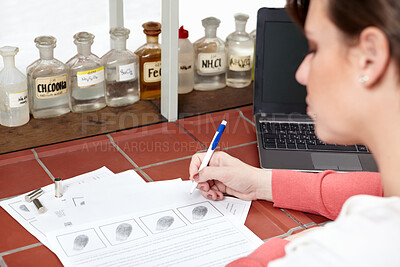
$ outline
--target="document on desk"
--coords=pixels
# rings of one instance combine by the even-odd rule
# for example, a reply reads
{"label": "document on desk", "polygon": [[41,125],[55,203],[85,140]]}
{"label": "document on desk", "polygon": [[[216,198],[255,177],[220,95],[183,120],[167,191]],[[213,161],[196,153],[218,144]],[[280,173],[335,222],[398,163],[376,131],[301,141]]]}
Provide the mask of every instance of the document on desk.
{"label": "document on desk", "polygon": [[[247,255],[264,242],[241,223],[228,213],[215,205],[216,202],[207,200],[203,198],[196,198],[191,200],[150,210],[132,213],[127,213],[123,216],[98,221],[71,227],[46,233],[53,251],[65,266],[216,266],[222,266],[236,259]],[[187,194],[187,187],[184,192]]]}
{"label": "document on desk", "polygon": [[[105,167],[104,167],[97,170],[77,176],[73,178],[64,180],[63,183],[63,190],[71,193],[59,199],[55,198],[55,189],[53,183],[42,188],[44,194],[40,197],[40,201],[48,210],[46,214],[54,213],[60,215],[57,211],[60,211],[60,206],[64,208],[79,208],[85,206],[85,196],[79,193],[75,194],[73,188],[96,186],[95,185],[103,181],[114,178],[115,174]],[[25,201],[25,194],[0,202],[0,206],[5,210],[26,229],[38,239],[42,243],[48,247],[47,239],[45,235],[44,230],[38,227],[40,219],[41,219],[46,215],[44,214],[39,214],[36,208],[32,202],[29,203]]]}

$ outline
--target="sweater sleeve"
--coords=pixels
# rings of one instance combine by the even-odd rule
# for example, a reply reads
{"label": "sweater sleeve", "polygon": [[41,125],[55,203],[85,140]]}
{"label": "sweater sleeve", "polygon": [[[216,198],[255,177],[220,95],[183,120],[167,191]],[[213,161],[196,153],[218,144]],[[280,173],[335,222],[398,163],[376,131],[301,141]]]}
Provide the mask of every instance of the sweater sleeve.
{"label": "sweater sleeve", "polygon": [[360,194],[379,196],[383,196],[383,191],[379,173],[364,172],[339,173],[332,171],[326,171],[319,173],[308,173],[295,171],[281,170],[272,170],[272,196],[275,207],[292,209],[321,215],[330,219],[334,219],[338,216],[343,204],[349,197]]}
{"label": "sweater sleeve", "polygon": [[264,243],[248,256],[239,259],[234,261],[227,265],[229,267],[241,266],[262,267],[268,266],[269,262],[282,257],[285,256],[285,246],[290,242],[280,238],[273,238]]}

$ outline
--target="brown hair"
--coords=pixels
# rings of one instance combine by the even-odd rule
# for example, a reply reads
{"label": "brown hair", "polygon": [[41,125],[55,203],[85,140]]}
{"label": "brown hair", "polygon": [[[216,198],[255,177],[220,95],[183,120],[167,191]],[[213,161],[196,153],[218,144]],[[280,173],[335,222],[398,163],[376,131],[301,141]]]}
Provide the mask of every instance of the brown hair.
{"label": "brown hair", "polygon": [[[357,40],[359,35],[364,28],[371,26],[377,27],[385,33],[389,41],[391,57],[395,59],[397,66],[400,66],[400,0],[328,0],[328,15],[330,19],[342,32],[347,40]],[[309,6],[310,0],[287,0],[287,4],[286,8],[294,21],[304,28],[304,25]],[[317,2],[322,0],[313,0]]]}

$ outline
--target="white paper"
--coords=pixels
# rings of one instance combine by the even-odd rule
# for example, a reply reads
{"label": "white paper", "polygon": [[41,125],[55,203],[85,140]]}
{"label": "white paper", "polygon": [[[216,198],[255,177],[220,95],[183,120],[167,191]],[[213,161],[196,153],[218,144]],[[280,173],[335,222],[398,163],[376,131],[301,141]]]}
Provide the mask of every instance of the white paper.
{"label": "white paper", "polygon": [[224,215],[222,210],[218,209],[213,202],[203,198],[201,202],[195,201],[186,202],[171,206],[124,215],[124,216],[73,227],[48,233],[48,237],[53,250],[65,266],[222,266],[238,258],[248,255],[263,242],[242,224],[228,216]]}
{"label": "white paper", "polygon": [[86,204],[85,195],[72,193],[70,194],[65,194],[65,192],[72,191],[73,188],[95,185],[95,184],[108,179],[111,179],[114,175],[110,170],[104,167],[97,170],[69,179],[64,180],[63,183],[64,196],[61,198],[55,198],[55,189],[53,183],[42,188],[44,194],[38,198],[47,210],[46,214],[39,214],[37,209],[32,202],[29,203],[25,201],[25,195],[29,193],[24,194],[11,199],[5,200],[0,202],[0,206],[5,210],[26,229],[38,239],[44,245],[48,246],[47,239],[44,233],[45,231],[40,226],[40,220],[49,213],[53,213],[57,216],[62,216],[60,209],[71,208],[78,208]]}

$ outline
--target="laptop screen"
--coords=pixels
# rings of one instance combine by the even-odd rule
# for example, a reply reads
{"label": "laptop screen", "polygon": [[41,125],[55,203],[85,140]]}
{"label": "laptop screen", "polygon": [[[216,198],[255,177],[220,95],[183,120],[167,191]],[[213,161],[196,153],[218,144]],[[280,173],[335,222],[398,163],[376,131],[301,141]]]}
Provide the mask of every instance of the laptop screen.
{"label": "laptop screen", "polygon": [[286,13],[285,19],[270,21],[266,17],[263,23],[259,23],[260,29],[257,29],[257,44],[256,51],[257,59],[255,73],[255,82],[254,86],[255,90],[255,112],[272,113],[295,113],[306,114],[306,108],[305,100],[306,94],[306,88],[298,83],[295,78],[295,74],[298,68],[308,51],[308,47],[306,39],[300,29],[291,21]]}

